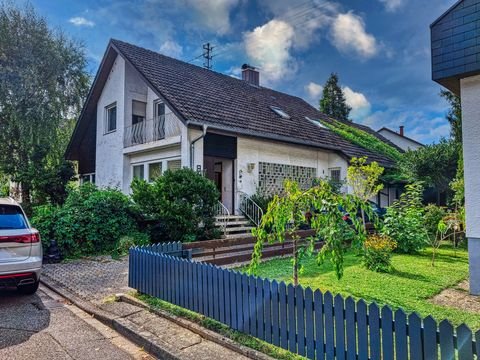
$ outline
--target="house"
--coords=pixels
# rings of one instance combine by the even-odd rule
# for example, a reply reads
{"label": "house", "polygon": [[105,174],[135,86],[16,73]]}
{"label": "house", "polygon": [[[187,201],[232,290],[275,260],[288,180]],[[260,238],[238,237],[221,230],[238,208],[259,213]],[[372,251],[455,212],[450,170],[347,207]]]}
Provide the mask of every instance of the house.
{"label": "house", "polygon": [[431,24],[432,79],[461,98],[462,114],[463,159],[464,163],[465,197],[466,223],[466,235],[468,239],[470,292],[475,295],[480,295],[480,179],[478,175],[480,171],[480,124],[479,120],[480,106],[480,0],[461,0],[456,2],[443,14]]}
{"label": "house", "polygon": [[412,150],[416,150],[424,145],[417,141],[409,137],[404,134],[404,126],[400,126],[398,133],[386,127],[383,127],[377,131],[377,132],[400,148],[405,151]]}
{"label": "house", "polygon": [[[112,39],[109,43],[66,152],[66,158],[77,161],[81,181],[91,181],[102,187],[117,187],[128,194],[132,178],[138,177],[151,181],[168,169],[187,167],[203,173],[215,182],[221,193],[221,202],[230,214],[239,212],[240,198],[244,199],[258,191],[269,194],[280,191],[286,177],[295,180],[305,187],[310,186],[315,177],[329,177],[338,181],[345,179],[349,158],[365,156],[387,168],[394,167],[394,162],[386,156],[353,144],[329,130],[320,121],[333,121],[300,98],[259,86],[259,71],[249,66],[243,66],[242,80],[192,65],[122,41]],[[386,188],[380,200],[382,205],[388,205],[396,196],[395,188]],[[368,127],[352,124],[391,144],[388,140]]]}

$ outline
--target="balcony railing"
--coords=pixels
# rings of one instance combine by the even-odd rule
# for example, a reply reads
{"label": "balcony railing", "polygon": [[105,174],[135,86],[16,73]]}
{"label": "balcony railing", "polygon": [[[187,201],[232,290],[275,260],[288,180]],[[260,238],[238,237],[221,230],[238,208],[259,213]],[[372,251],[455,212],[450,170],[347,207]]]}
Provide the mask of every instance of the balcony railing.
{"label": "balcony railing", "polygon": [[131,126],[125,127],[124,138],[124,147],[128,147],[136,145],[149,143],[164,139],[166,138],[180,135],[181,131],[178,121],[172,114],[168,114],[139,122]]}

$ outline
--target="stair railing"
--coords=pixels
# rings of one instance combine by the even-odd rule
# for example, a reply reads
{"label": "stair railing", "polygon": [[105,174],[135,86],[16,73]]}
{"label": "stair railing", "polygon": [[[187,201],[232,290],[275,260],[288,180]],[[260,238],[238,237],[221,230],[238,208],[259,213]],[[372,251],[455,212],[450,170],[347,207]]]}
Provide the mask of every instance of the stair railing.
{"label": "stair railing", "polygon": [[249,195],[243,192],[239,192],[240,198],[239,210],[257,227],[260,225],[261,219],[263,216],[263,211],[259,205],[254,201],[253,201]]}
{"label": "stair railing", "polygon": [[224,235],[226,235],[226,231],[230,213],[228,209],[221,201],[217,201],[217,202],[214,208],[215,216],[217,217],[216,221],[222,223],[221,227],[223,231]]}

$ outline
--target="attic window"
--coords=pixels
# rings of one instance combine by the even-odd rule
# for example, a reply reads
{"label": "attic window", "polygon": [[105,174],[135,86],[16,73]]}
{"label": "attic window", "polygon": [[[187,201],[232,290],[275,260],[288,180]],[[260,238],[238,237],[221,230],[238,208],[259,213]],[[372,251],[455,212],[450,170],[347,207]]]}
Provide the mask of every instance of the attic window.
{"label": "attic window", "polygon": [[284,111],[281,108],[273,106],[270,106],[271,110],[272,110],[278,115],[285,119],[290,119],[291,117]]}
{"label": "attic window", "polygon": [[305,118],[312,123],[317,126],[321,128],[327,129],[328,128],[324,125],[318,120],[314,120],[306,116]]}

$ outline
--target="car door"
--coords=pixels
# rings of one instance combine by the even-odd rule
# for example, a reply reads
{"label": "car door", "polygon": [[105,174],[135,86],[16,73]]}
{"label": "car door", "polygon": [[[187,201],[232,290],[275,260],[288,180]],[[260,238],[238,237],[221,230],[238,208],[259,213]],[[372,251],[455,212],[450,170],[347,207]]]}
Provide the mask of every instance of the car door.
{"label": "car door", "polygon": [[29,258],[31,253],[32,243],[39,241],[38,232],[32,230],[30,227],[27,219],[21,208],[17,205],[10,205],[0,204],[0,264],[5,263],[16,262],[25,260]]}

